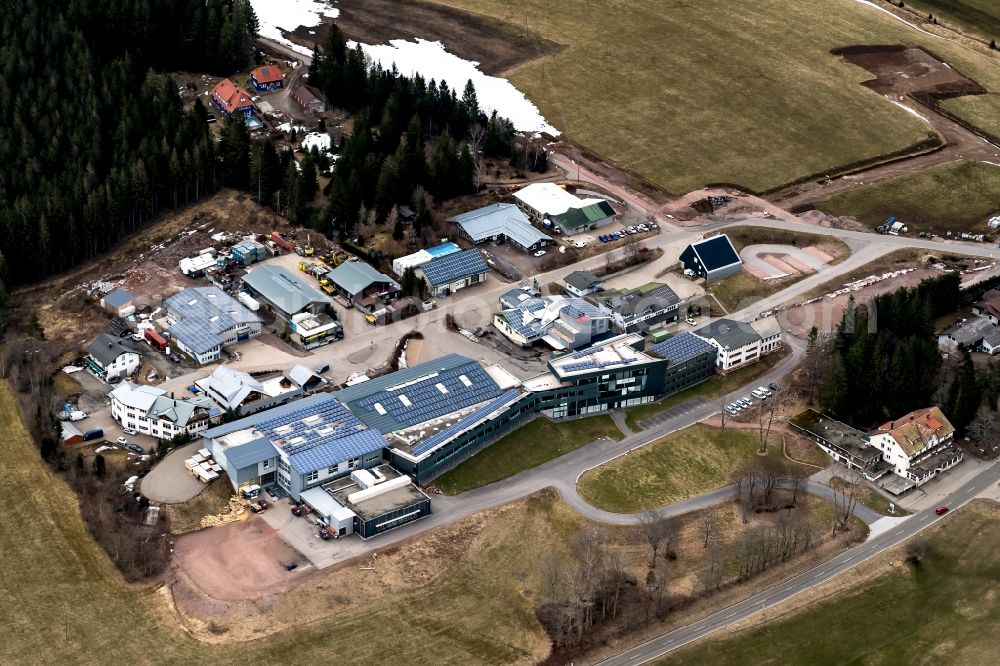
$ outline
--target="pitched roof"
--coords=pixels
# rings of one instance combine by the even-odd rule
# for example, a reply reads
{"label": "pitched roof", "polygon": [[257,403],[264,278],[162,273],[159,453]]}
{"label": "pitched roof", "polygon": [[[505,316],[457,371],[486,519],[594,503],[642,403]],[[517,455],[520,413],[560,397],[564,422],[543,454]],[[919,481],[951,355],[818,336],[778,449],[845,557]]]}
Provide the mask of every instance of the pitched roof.
{"label": "pitched roof", "polygon": [[697,255],[702,266],[707,271],[712,271],[742,262],[732,243],[726,234],[720,234],[691,244],[690,246]]}
{"label": "pitched roof", "polygon": [[234,84],[230,79],[226,78],[219,82],[213,89],[211,94],[213,98],[228,115],[239,109],[248,108],[253,108],[254,104],[250,94]]}
{"label": "pitched roof", "polygon": [[243,277],[243,282],[260,294],[286,315],[296,314],[313,303],[329,303],[330,299],[324,294],[306,282],[282,267],[264,264],[255,267]]}
{"label": "pitched roof", "polygon": [[105,305],[117,308],[120,308],[126,305],[132,301],[133,297],[130,293],[120,288],[117,288],[112,291],[103,297]]}
{"label": "pitched roof", "polygon": [[674,364],[678,364],[705,353],[714,354],[714,349],[709,343],[687,331],[684,331],[652,346],[649,351],[664,358]]}
{"label": "pitched roof", "polygon": [[925,448],[932,436],[936,435],[939,440],[943,440],[955,433],[955,429],[937,406],[926,408],[918,409],[898,419],[885,423],[871,434],[890,434],[907,455],[911,456]]}
{"label": "pitched roof", "polygon": [[308,87],[303,85],[301,85],[294,88],[291,93],[292,97],[298,101],[301,105],[306,106],[315,101],[322,101],[321,98]]}
{"label": "pitched roof", "polygon": [[247,443],[226,449],[225,456],[229,463],[236,469],[243,469],[278,456],[278,451],[266,437],[259,437]]}
{"label": "pitched roof", "polygon": [[179,320],[170,329],[170,333],[185,347],[196,353],[205,353],[223,345],[224,341],[220,334],[240,324],[260,322],[260,318],[238,301],[216,286],[186,288],[166,299],[165,303],[168,313]]}
{"label": "pitched roof", "polygon": [[361,261],[343,262],[327,274],[326,278],[339,286],[347,293],[353,296],[359,294],[372,284],[386,284],[397,290],[401,287],[394,279],[381,273],[366,263]]}
{"label": "pitched roof", "polygon": [[116,399],[123,404],[146,413],[149,418],[170,421],[179,427],[184,427],[197,412],[209,413],[215,406],[207,397],[199,397],[184,399],[175,399],[166,396],[166,392],[155,387],[135,384],[126,380],[119,384],[110,394]]}
{"label": "pitched roof", "polygon": [[251,72],[251,76],[260,84],[263,84],[281,81],[286,77],[281,68],[274,65],[264,65],[256,68]]}
{"label": "pitched roof", "polygon": [[958,343],[966,346],[970,346],[974,345],[991,334],[996,328],[988,319],[976,318],[970,318],[965,321],[954,325],[944,330],[941,334],[949,337]]}
{"label": "pitched roof", "polygon": [[600,200],[578,207],[571,208],[563,213],[548,216],[555,222],[567,229],[571,229],[598,222],[614,215],[615,211],[607,201]]}
{"label": "pitched roof", "polygon": [[704,339],[713,339],[722,347],[727,350],[737,349],[761,340],[761,336],[755,331],[751,325],[746,323],[724,318],[721,318],[711,322],[707,325],[690,332]]}
{"label": "pitched roof", "polygon": [[493,205],[471,211],[452,217],[448,221],[459,225],[474,242],[480,242],[502,235],[525,247],[530,247],[542,241],[552,241],[551,237],[543,233],[532,225],[516,205],[507,203],[498,203]]}
{"label": "pitched roof", "polygon": [[387,433],[410,427],[497,397],[502,390],[478,362],[457,354],[449,355],[339,390],[336,395],[356,416],[371,427]]}
{"label": "pitched roof", "polygon": [[773,315],[750,322],[750,326],[763,338],[765,338],[780,334],[782,330],[777,318]]}
{"label": "pitched roof", "polygon": [[128,407],[147,412],[151,409],[157,398],[165,394],[165,391],[151,386],[135,384],[127,380],[122,382],[111,391],[110,395],[119,402]]}
{"label": "pitched roof", "polygon": [[471,249],[437,258],[420,266],[419,269],[433,287],[449,284],[466,277],[489,272],[489,266],[483,258],[481,252],[477,249]]}
{"label": "pitched roof", "polygon": [[234,408],[242,404],[245,399],[253,392],[264,394],[265,392],[263,385],[246,372],[235,370],[227,366],[220,366],[204,381],[195,382],[205,389],[207,393],[226,408]]}
{"label": "pitched roof", "polygon": [[595,298],[613,310],[624,316],[630,316],[651,310],[662,310],[680,302],[678,295],[666,284],[652,282],[637,288],[629,290],[609,290],[598,293]]}
{"label": "pitched roof", "polygon": [[581,270],[572,272],[564,278],[564,282],[568,285],[572,286],[580,290],[584,290],[596,287],[602,284],[602,279],[590,272]]}
{"label": "pitched roof", "polygon": [[111,364],[120,356],[127,353],[133,353],[137,354],[140,352],[120,339],[106,333],[102,333],[96,337],[94,341],[85,349],[86,353],[96,360],[102,367],[106,367]]}

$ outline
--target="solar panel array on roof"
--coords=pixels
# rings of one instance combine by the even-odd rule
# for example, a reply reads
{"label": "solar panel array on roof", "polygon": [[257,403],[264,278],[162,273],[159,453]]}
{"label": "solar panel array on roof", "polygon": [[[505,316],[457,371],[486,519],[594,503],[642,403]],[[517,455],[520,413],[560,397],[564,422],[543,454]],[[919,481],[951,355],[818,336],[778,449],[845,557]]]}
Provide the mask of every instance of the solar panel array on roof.
{"label": "solar panel array on roof", "polygon": [[257,424],[258,430],[287,455],[291,465],[298,473],[307,473],[381,449],[386,443],[380,433],[369,429],[345,407],[331,396],[326,396],[326,400],[297,409],[284,412],[276,416],[262,420]]}
{"label": "solar panel array on roof", "polygon": [[413,448],[412,455],[419,456],[431,450],[484,419],[491,413],[511,403],[522,395],[517,391],[507,391],[483,406],[475,410],[447,428],[436,433]]}
{"label": "solar panel array on roof", "polygon": [[407,428],[497,397],[503,391],[476,361],[454,354],[338,391],[338,398],[360,419],[371,427],[386,433]]}
{"label": "solar panel array on roof", "polygon": [[724,233],[693,244],[694,248],[701,260],[704,269],[710,272],[742,261],[729,239]]}
{"label": "solar panel array on roof", "polygon": [[222,345],[224,340],[218,335],[240,324],[259,322],[258,316],[216,286],[186,288],[166,299],[165,304],[169,315],[179,321],[169,330],[186,348],[196,353],[204,353]]}
{"label": "solar panel array on roof", "polygon": [[714,348],[707,342],[689,332],[685,331],[651,347],[650,351],[673,363],[678,364],[705,353],[714,353]]}
{"label": "solar panel array on roof", "polygon": [[424,275],[433,287],[449,284],[470,276],[489,272],[490,268],[483,258],[481,252],[477,249],[470,249],[464,251],[440,257],[422,265],[419,269]]}

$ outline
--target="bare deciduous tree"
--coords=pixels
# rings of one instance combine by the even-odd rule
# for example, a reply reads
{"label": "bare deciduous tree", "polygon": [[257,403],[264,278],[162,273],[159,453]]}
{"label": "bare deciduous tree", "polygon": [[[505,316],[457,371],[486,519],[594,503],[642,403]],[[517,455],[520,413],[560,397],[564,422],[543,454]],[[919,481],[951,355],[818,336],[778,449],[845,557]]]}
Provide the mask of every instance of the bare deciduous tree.
{"label": "bare deciduous tree", "polygon": [[709,509],[702,512],[697,521],[697,527],[703,543],[703,548],[708,548],[709,543],[716,535],[719,525],[717,518],[713,509]]}
{"label": "bare deciduous tree", "polygon": [[660,514],[654,511],[647,511],[639,515],[639,530],[642,536],[651,548],[651,559],[650,568],[656,568],[657,555],[662,544],[674,531],[673,525],[670,522],[663,519]]}

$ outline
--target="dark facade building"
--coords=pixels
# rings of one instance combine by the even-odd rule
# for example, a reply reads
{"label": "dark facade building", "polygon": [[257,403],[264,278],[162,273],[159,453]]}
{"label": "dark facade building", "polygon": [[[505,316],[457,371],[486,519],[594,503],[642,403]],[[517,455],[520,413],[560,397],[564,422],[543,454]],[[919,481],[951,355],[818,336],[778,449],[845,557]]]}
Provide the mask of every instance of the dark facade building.
{"label": "dark facade building", "polygon": [[740,272],[742,268],[742,261],[731,241],[724,233],[691,244],[682,252],[679,258],[686,271],[690,271],[696,276],[710,281]]}

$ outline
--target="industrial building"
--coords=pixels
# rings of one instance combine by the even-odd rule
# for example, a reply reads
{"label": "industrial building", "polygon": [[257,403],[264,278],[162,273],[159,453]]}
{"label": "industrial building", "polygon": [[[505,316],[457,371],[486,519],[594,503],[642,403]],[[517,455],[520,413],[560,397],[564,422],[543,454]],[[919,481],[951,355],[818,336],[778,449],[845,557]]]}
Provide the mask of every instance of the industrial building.
{"label": "industrial building", "polygon": [[100,303],[101,307],[118,316],[127,317],[135,312],[133,297],[130,293],[120,288],[117,288],[112,291],[101,298]]}
{"label": "industrial building", "polygon": [[267,307],[277,316],[290,322],[294,315],[304,312],[317,314],[325,311],[331,302],[327,296],[300,277],[281,267],[264,264],[251,269],[243,278],[243,284],[247,291],[258,301]]}
{"label": "industrial building", "polygon": [[544,224],[546,220],[562,229],[567,235],[600,227],[612,221],[615,214],[614,210],[606,200],[597,198],[581,199],[563,188],[553,183],[533,183],[523,188],[514,194],[518,206],[535,222]]}
{"label": "industrial building", "polygon": [[410,477],[401,474],[388,465],[382,465],[368,470],[362,469],[351,473],[350,477],[302,492],[302,499],[314,509],[324,522],[331,527],[337,537],[357,534],[364,540],[427,516],[431,514],[431,499],[414,485]]}
{"label": "industrial building", "polygon": [[127,341],[103,332],[85,349],[86,355],[83,360],[85,367],[103,381],[110,382],[129,376],[139,367],[141,360],[140,352]]}
{"label": "industrial building", "polygon": [[223,348],[255,337],[261,333],[261,320],[254,312],[216,286],[186,288],[163,301],[170,324],[169,331],[177,348],[184,352],[201,365],[219,360]]}
{"label": "industrial building", "polygon": [[[690,332],[712,345],[717,351],[716,367],[718,372],[722,374],[757,361],[762,357],[777,350],[781,343],[781,327],[772,315],[751,324],[724,318],[718,319],[701,328]],[[766,337],[761,335],[757,328],[765,333]]]}
{"label": "industrial building", "polygon": [[492,205],[464,213],[448,219],[455,227],[459,234],[477,245],[489,241],[497,243],[509,242],[525,252],[534,252],[552,243],[553,239],[533,226],[521,210],[514,204],[497,203]]}
{"label": "industrial building", "polygon": [[386,441],[378,431],[370,429],[350,412],[332,394],[320,393],[207,430],[203,434],[206,449],[210,450],[214,459],[223,467],[236,490],[251,484],[266,487],[276,485],[298,502],[304,491],[349,475],[354,470],[380,465]]}
{"label": "industrial building", "polygon": [[405,272],[407,268],[416,268],[437,258],[461,251],[461,248],[454,243],[450,242],[446,242],[436,246],[420,250],[415,253],[394,259],[392,265],[392,270],[396,275],[401,277]]}
{"label": "industrial building", "polygon": [[366,313],[373,312],[399,296],[401,287],[394,279],[381,273],[365,262],[343,262],[325,276],[335,290],[353,306]]}
{"label": "industrial building", "polygon": [[667,284],[652,282],[634,289],[608,290],[589,295],[589,300],[607,309],[611,313],[614,329],[621,333],[629,333],[643,331],[661,324],[676,321],[679,313],[680,298]]}
{"label": "industrial building", "polygon": [[471,249],[436,258],[416,268],[417,273],[428,285],[432,294],[436,297],[445,297],[467,287],[484,282],[490,270],[489,266],[478,249]]}
{"label": "industrial building", "polygon": [[694,276],[710,281],[740,272],[742,268],[742,261],[731,241],[724,233],[688,245],[679,257],[684,269]]}

